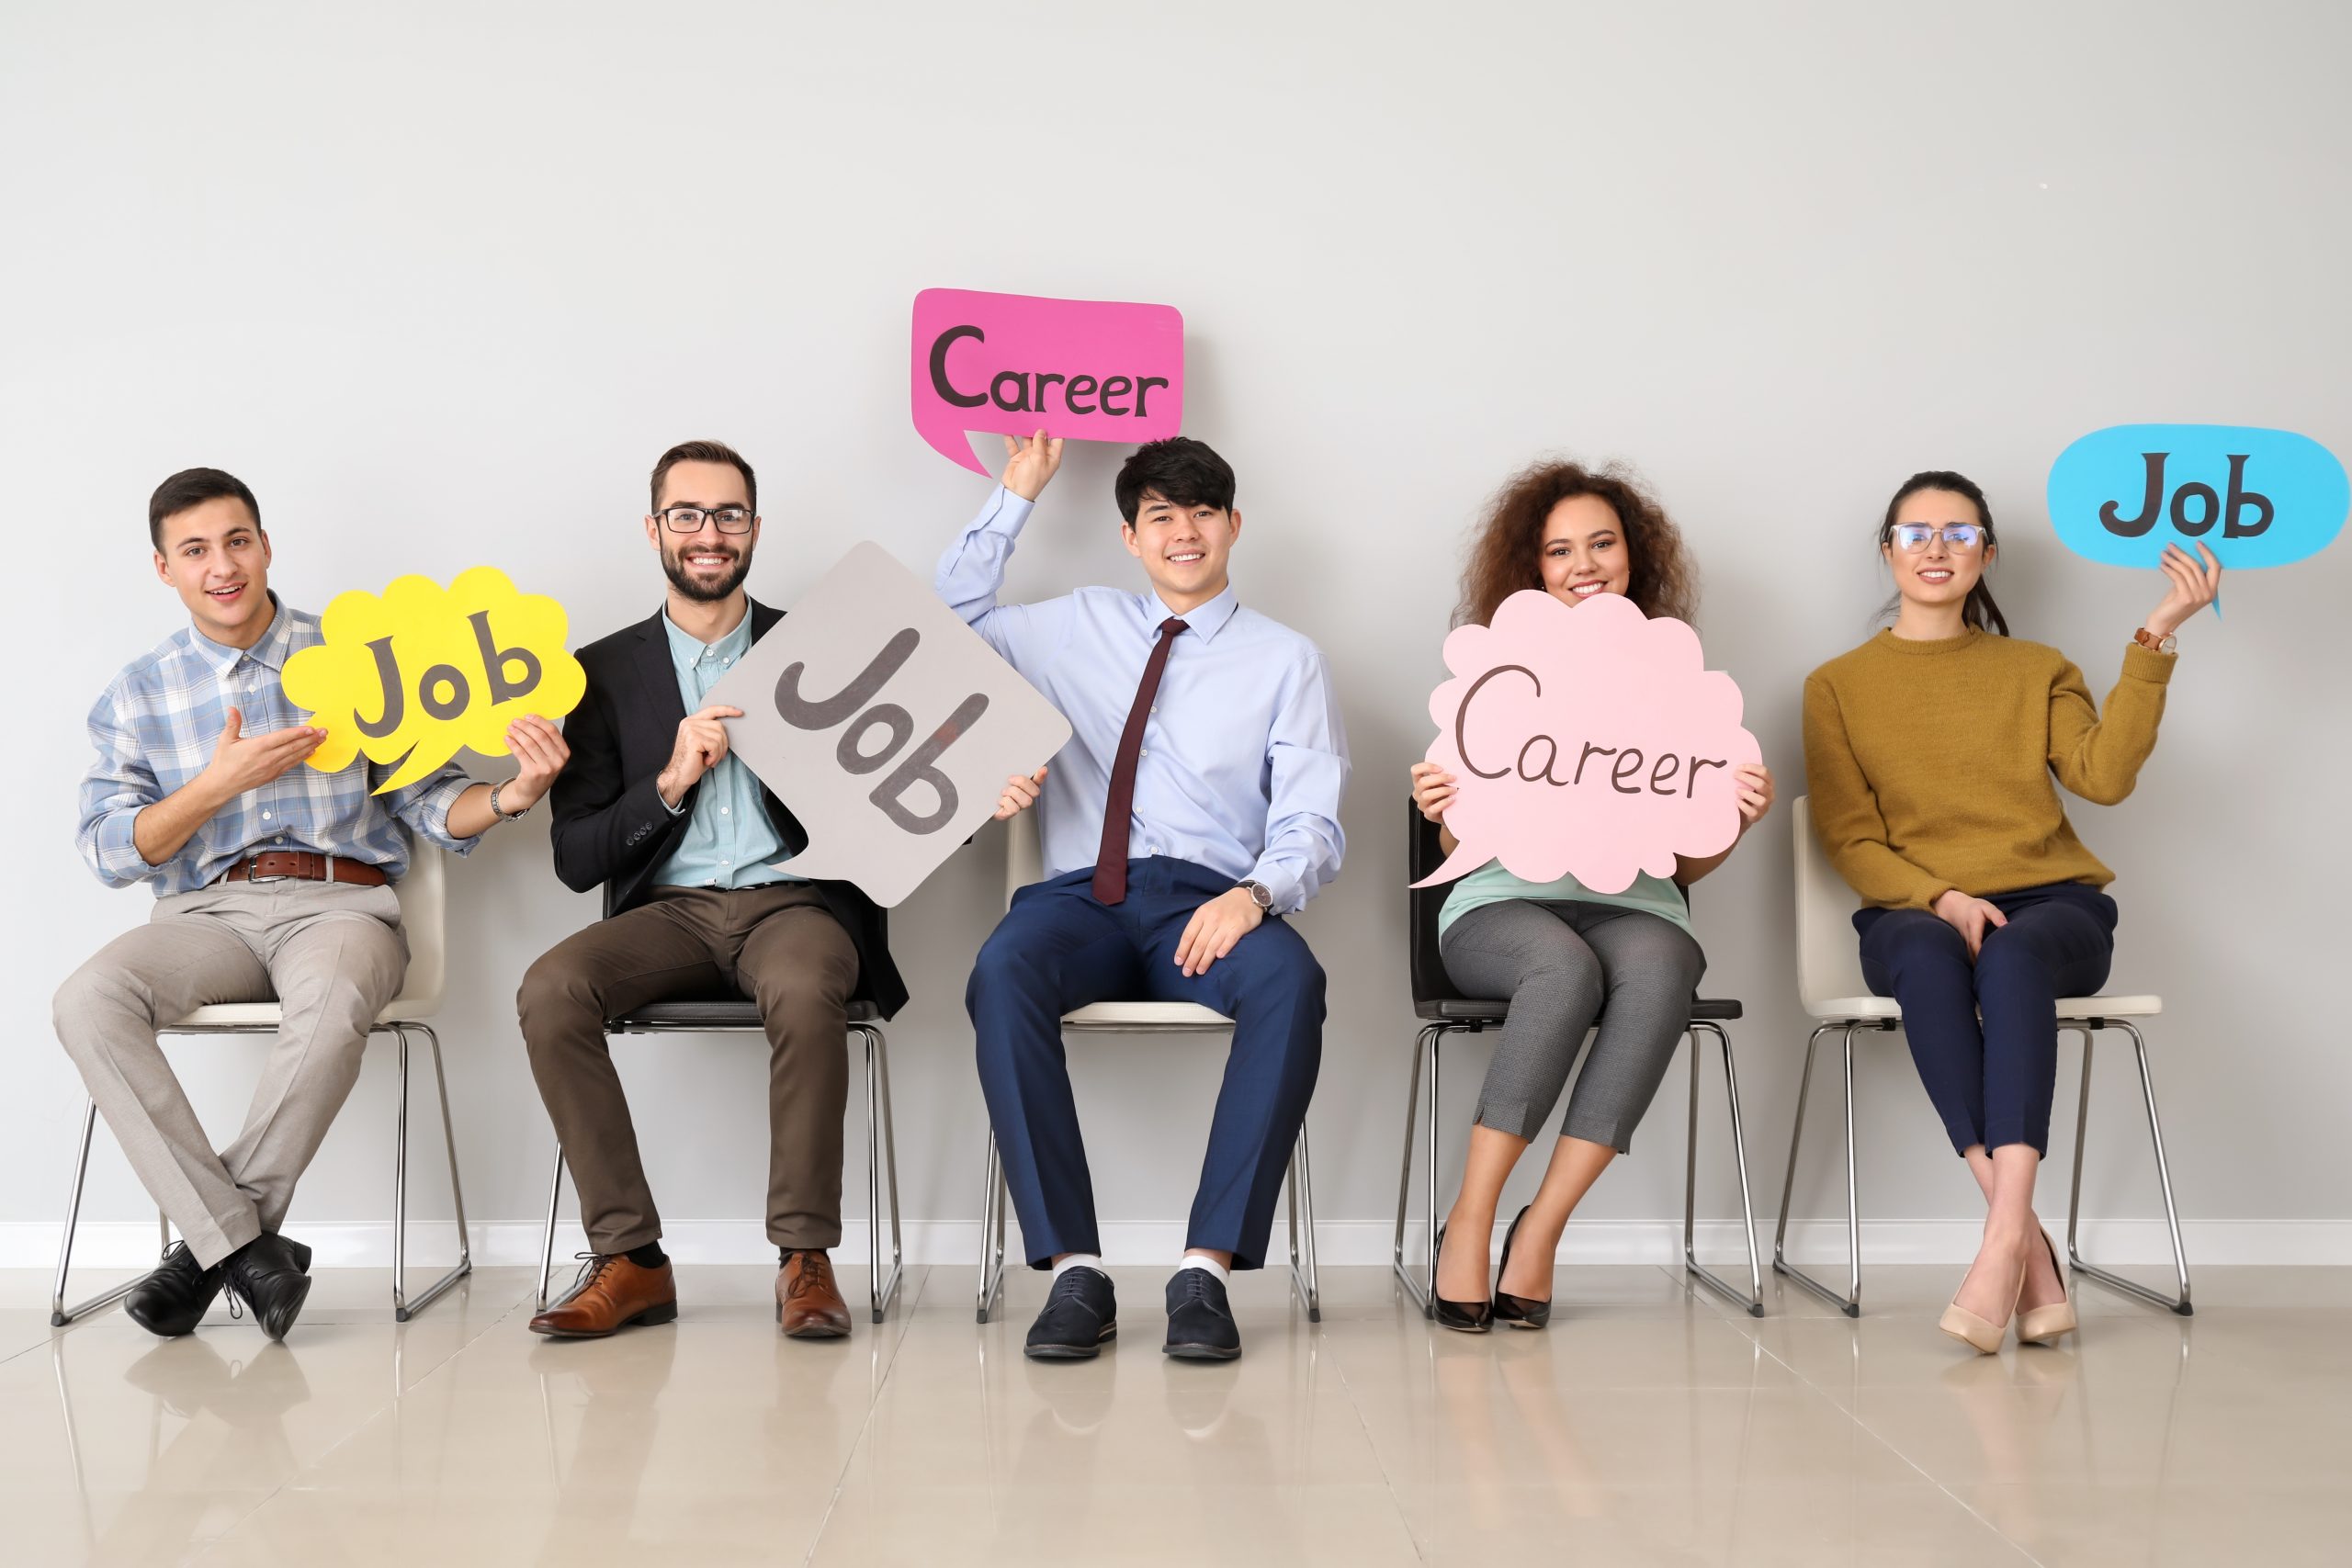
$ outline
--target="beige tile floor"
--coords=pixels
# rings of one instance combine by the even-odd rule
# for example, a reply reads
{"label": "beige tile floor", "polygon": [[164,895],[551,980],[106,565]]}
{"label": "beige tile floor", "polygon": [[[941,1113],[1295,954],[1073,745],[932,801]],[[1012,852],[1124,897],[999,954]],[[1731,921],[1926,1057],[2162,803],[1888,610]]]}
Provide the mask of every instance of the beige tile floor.
{"label": "beige tile floor", "polygon": [[1979,1360],[1933,1332],[1952,1269],[1874,1268],[1859,1323],[1774,1287],[1766,1319],[1747,1319],[1661,1268],[1563,1269],[1552,1330],[1468,1337],[1432,1331],[1375,1269],[1326,1269],[1324,1323],[1307,1325],[1273,1273],[1245,1277],[1235,1294],[1249,1353],[1231,1366],[1172,1364],[1158,1354],[1159,1271],[1118,1269],[1128,1337],[1094,1364],[1034,1366],[1018,1350],[1044,1281],[1016,1275],[999,1321],[975,1327],[972,1269],[913,1269],[891,1323],[828,1346],[779,1340],[762,1269],[684,1269],[681,1321],[604,1342],[548,1343],[526,1332],[530,1280],[521,1270],[486,1270],[409,1325],[391,1323],[380,1272],[326,1270],[288,1346],[220,1313],[193,1337],[158,1343],[113,1312],[52,1333],[40,1275],[0,1272],[0,1553],[12,1563],[363,1564],[1186,1562],[1306,1563],[2352,1563],[2352,1269],[2200,1269],[2198,1317],[2182,1321],[2088,1288],[2077,1342]]}

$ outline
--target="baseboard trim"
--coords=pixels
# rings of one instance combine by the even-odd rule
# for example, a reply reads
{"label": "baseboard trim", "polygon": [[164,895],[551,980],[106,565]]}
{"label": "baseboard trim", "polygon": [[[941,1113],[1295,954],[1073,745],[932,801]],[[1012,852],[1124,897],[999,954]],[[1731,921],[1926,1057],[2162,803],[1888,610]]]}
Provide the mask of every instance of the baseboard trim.
{"label": "baseboard trim", "polygon": [[[2199,1220],[2182,1224],[2190,1265],[2352,1265],[2352,1220]],[[1680,1257],[1680,1225],[1672,1221],[1595,1220],[1571,1224],[1560,1256],[1565,1264],[1671,1263]],[[1866,1220],[1860,1227],[1865,1258],[1872,1263],[1966,1263],[1982,1235],[1976,1220]],[[771,1262],[775,1255],[754,1221],[703,1220],[667,1223],[663,1245],[682,1263]],[[288,1229],[313,1248],[318,1267],[389,1267],[392,1252],[389,1222],[298,1222]],[[85,1221],[76,1240],[74,1270],[132,1269],[154,1258],[157,1232],[152,1221]],[[2169,1242],[2161,1219],[2085,1220],[2082,1243],[2086,1254],[2105,1263],[2169,1263]],[[1381,1265],[1390,1261],[1392,1226],[1379,1222],[1332,1222],[1317,1227],[1320,1261],[1332,1266]],[[908,1263],[969,1266],[979,1257],[978,1223],[909,1223],[903,1243]],[[1114,1263],[1167,1262],[1182,1250],[1181,1224],[1138,1223],[1103,1225],[1103,1254]],[[494,1222],[472,1226],[474,1259],[481,1266],[538,1266],[541,1232],[534,1222]],[[54,1222],[0,1223],[0,1269],[54,1269],[62,1227]],[[1845,1225],[1836,1218],[1792,1221],[1788,1253],[1800,1265],[1832,1265],[1845,1258]],[[407,1256],[413,1269],[443,1268],[457,1251],[454,1222],[419,1220],[411,1224]],[[1697,1250],[1703,1262],[1727,1265],[1746,1261],[1737,1223],[1712,1220],[1697,1226]],[[854,1264],[866,1253],[866,1226],[861,1220],[847,1223],[837,1259]],[[559,1269],[585,1244],[569,1219],[555,1239]],[[1769,1222],[1760,1222],[1755,1243],[1768,1260],[1772,1239]],[[1408,1228],[1408,1248],[1421,1246],[1421,1227]],[[1279,1221],[1273,1245],[1284,1245]]]}

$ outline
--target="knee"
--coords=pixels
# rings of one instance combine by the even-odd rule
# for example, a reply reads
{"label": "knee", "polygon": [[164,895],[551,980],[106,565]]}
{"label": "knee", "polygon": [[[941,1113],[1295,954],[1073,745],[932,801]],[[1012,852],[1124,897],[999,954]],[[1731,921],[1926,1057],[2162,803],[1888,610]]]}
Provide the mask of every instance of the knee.
{"label": "knee", "polygon": [[2047,985],[2048,967],[2031,942],[2023,937],[2011,935],[2005,928],[1996,928],[1986,931],[1975,961],[1975,974],[1978,987],[2020,983]]}
{"label": "knee", "polygon": [[516,996],[517,1011],[527,1048],[535,1055],[568,1030],[584,1022],[600,1030],[604,1021],[601,996],[593,979],[582,967],[562,961],[560,950],[540,956],[526,971]]}
{"label": "knee", "polygon": [[82,1062],[104,1031],[95,1026],[100,1020],[113,1021],[142,1013],[120,976],[102,964],[89,962],[70,975],[53,996],[52,1022],[57,1036],[71,1058]]}
{"label": "knee", "polygon": [[974,1017],[988,999],[1040,996],[1046,990],[1046,976],[1028,946],[1001,926],[982,943],[967,983],[966,1005]]}

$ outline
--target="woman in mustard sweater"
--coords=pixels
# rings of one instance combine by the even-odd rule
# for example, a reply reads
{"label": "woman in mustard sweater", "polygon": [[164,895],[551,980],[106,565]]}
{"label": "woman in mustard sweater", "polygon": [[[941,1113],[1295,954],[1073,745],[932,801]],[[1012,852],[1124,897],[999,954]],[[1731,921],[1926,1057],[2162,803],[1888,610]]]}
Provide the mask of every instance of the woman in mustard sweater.
{"label": "woman in mustard sweater", "polygon": [[2175,659],[2175,629],[2216,598],[2222,567],[2200,545],[2201,561],[2171,546],[2162,560],[2168,591],[2131,642],[2102,718],[2075,667],[2052,648],[2013,638],[1983,579],[1997,554],[1992,520],[1980,488],[1956,472],[1915,474],[1890,501],[1878,537],[1899,594],[1894,626],[1810,674],[1804,686],[1804,731],[1814,824],[1830,861],[1865,903],[1855,918],[1864,977],[1877,994],[1894,997],[1924,1087],[1989,1203],[1982,1247],[1942,1321],[1943,1330],[1991,1354],[2015,1315],[2021,1343],[2045,1343],[2076,1326],[2055,1248],[2032,1211],[2033,1183],[2047,1145],[2055,1073],[2057,998],[2095,993],[2108,976],[2118,910],[2102,889],[2113,875],[2075,836],[2052,782],[2101,805],[2122,800],[2153,748]]}

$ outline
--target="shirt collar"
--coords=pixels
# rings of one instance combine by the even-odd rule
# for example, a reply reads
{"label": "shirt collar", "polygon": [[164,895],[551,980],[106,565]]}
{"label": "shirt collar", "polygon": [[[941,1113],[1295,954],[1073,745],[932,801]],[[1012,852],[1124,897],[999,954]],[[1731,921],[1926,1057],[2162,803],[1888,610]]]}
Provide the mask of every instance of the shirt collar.
{"label": "shirt collar", "polygon": [[249,649],[241,649],[214,641],[192,626],[188,627],[189,645],[198,657],[209,666],[216,676],[227,674],[243,659],[249,659],[280,673],[290,650],[292,618],[273,589],[268,592],[274,618],[259,640]]}
{"label": "shirt collar", "polygon": [[[1231,619],[1239,607],[1236,589],[1229,581],[1227,587],[1214,598],[1179,617],[1185,621],[1189,634],[1204,643],[1213,639]],[[1173,614],[1155,592],[1141,596],[1138,603],[1143,614],[1151,617],[1150,626],[1155,628]]]}
{"label": "shirt collar", "polygon": [[683,630],[669,617],[665,606],[662,620],[674,666],[681,671],[691,671],[707,654],[729,660],[739,660],[751,645],[751,615],[747,605],[746,614],[735,628],[714,643],[705,644]]}

